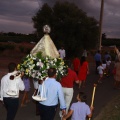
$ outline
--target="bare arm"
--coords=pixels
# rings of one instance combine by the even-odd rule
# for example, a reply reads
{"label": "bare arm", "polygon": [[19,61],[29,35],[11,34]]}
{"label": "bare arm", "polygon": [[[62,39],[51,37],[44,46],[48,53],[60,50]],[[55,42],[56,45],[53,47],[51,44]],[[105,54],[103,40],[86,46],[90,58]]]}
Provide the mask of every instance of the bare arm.
{"label": "bare arm", "polygon": [[79,83],[79,80],[78,80],[76,81],[75,82],[75,83]]}
{"label": "bare arm", "polygon": [[92,117],[93,109],[95,108],[91,107],[90,108],[91,113],[87,116],[91,118]]}
{"label": "bare arm", "polygon": [[87,74],[89,74],[89,66],[87,64]]}
{"label": "bare arm", "polygon": [[62,120],[66,120],[67,119],[72,115],[74,111],[72,110],[70,110],[67,114],[67,115],[62,118]]}

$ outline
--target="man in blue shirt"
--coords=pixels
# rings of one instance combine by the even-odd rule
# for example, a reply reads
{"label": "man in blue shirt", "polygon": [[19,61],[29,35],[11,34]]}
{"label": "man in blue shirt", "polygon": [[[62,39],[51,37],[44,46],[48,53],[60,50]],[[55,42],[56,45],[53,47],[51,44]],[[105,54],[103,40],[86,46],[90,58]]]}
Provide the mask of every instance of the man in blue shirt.
{"label": "man in blue shirt", "polygon": [[[56,69],[54,68],[50,68],[48,71],[48,77],[44,82],[46,94],[46,98],[47,98],[45,101],[39,102],[40,118],[42,118],[39,120],[53,120],[55,115],[58,103],[58,98],[60,103],[60,108],[62,111],[63,115],[65,114],[66,104],[65,105],[64,95],[62,89],[62,87],[60,83],[56,81]],[[42,89],[42,85],[41,84],[39,88],[41,92]]]}
{"label": "man in blue shirt", "polygon": [[106,52],[104,58],[106,62],[109,57],[111,61],[111,57],[109,53],[110,52]]}
{"label": "man in blue shirt", "polygon": [[98,50],[94,57],[96,64],[96,73],[99,73],[97,71],[97,67],[98,67],[101,61],[101,57],[100,50]]}

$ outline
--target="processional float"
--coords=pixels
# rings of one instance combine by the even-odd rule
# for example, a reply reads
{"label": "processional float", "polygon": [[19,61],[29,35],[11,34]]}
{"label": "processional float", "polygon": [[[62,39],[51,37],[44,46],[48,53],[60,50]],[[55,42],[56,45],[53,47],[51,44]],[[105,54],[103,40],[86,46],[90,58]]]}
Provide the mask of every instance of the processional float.
{"label": "processional float", "polygon": [[[59,55],[58,51],[53,42],[48,33],[50,33],[51,30],[49,26],[47,25],[46,24],[43,28],[43,31],[45,34],[41,39],[35,46],[31,51],[30,54],[34,56],[35,55],[39,52],[42,52],[42,55],[43,57],[48,56],[52,58],[58,58],[59,56]],[[46,96],[46,91],[44,83],[44,81],[42,81],[42,84],[38,86],[37,92],[36,94],[36,90],[34,93],[32,97],[34,100],[39,101],[43,101],[47,99]],[[42,87],[40,92],[40,86]],[[46,77],[45,81],[47,79]]]}

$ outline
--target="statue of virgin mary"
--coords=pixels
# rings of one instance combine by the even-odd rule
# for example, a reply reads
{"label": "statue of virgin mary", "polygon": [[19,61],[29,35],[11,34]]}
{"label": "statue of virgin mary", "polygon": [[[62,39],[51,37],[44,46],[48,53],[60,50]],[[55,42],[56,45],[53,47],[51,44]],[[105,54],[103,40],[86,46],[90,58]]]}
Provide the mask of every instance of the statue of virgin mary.
{"label": "statue of virgin mary", "polygon": [[50,33],[51,30],[49,26],[47,25],[46,24],[43,28],[43,30],[45,34],[44,35],[40,40],[31,51],[30,53],[33,55],[35,55],[39,52],[42,52],[42,56],[48,56],[52,58],[58,58],[59,57],[59,53],[56,47],[53,42],[48,33]]}
{"label": "statue of virgin mary", "polygon": [[[58,50],[57,49],[50,37],[48,33],[50,32],[50,27],[47,25],[46,24],[43,28],[43,29],[45,33],[45,34],[35,46],[31,51],[30,54],[29,54],[24,58],[20,64],[18,64],[18,70],[23,71],[24,71],[24,74],[28,76],[33,78],[42,80],[47,77],[47,71],[49,68],[54,66],[57,70],[58,71],[57,74],[57,78],[61,78],[59,77],[63,76],[67,74],[66,71],[66,69],[67,67],[62,59],[60,59]],[[39,54],[39,53],[42,53],[40,57]],[[47,62],[46,60],[47,58]]]}

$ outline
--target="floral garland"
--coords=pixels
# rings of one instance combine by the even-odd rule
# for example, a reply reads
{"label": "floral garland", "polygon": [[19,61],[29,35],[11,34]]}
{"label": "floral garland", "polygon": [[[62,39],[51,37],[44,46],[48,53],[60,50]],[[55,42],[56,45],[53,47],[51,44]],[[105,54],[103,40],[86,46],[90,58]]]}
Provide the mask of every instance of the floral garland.
{"label": "floral garland", "polygon": [[17,69],[20,71],[24,72],[24,74],[30,77],[40,80],[44,80],[47,76],[47,70],[52,67],[52,68],[56,68],[57,80],[60,80],[62,76],[68,75],[67,74],[67,70],[68,66],[65,65],[64,61],[60,58],[52,58],[48,56],[44,57],[43,57],[41,52],[40,52],[35,55],[37,56],[34,56],[30,54],[26,56],[20,64],[18,64]]}

